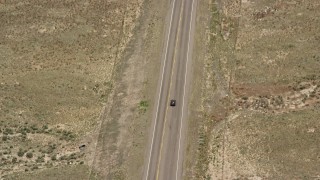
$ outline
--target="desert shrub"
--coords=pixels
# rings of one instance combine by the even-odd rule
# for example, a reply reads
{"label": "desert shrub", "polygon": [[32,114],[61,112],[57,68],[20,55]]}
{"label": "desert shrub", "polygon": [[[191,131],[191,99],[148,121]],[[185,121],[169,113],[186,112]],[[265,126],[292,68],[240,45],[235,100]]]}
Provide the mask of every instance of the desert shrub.
{"label": "desert shrub", "polygon": [[23,156],[25,152],[20,148],[17,154],[20,158],[21,157]]}
{"label": "desert shrub", "polygon": [[241,98],[244,100],[248,100],[248,97],[245,96]]}
{"label": "desert shrub", "polygon": [[62,140],[71,141],[71,140],[75,139],[75,135],[71,133],[73,132],[69,131],[63,130],[62,133],[62,137],[61,135],[60,140]]}
{"label": "desert shrub", "polygon": [[66,160],[66,156],[64,156],[66,155],[62,156],[61,155],[60,160]]}
{"label": "desert shrub", "polygon": [[33,131],[39,130],[38,129],[36,125],[32,125],[31,128]]}
{"label": "desert shrub", "polygon": [[51,160],[53,161],[57,160],[57,155],[55,154],[51,156]]}
{"label": "desert shrub", "polygon": [[21,136],[20,136],[22,141],[26,141],[27,137],[27,135],[21,134]]}
{"label": "desert shrub", "polygon": [[48,129],[48,125],[43,125],[42,129],[44,130]]}
{"label": "desert shrub", "polygon": [[33,153],[32,152],[28,152],[26,155],[27,158],[33,158]]}
{"label": "desert shrub", "polygon": [[4,155],[11,154],[11,151],[9,149],[8,151],[4,151],[3,153]]}
{"label": "desert shrub", "polygon": [[76,159],[77,158],[75,153],[72,153],[69,157],[68,159]]}
{"label": "desert shrub", "polygon": [[6,128],[3,133],[3,134],[8,135],[9,134],[13,134],[13,130],[10,128]]}
{"label": "desert shrub", "polygon": [[50,144],[47,151],[48,154],[52,153],[56,148],[56,144]]}
{"label": "desert shrub", "polygon": [[44,156],[39,156],[36,160],[37,164],[38,163],[46,161],[44,160]]}
{"label": "desert shrub", "polygon": [[16,163],[17,161],[17,157],[13,157],[12,159],[12,163]]}

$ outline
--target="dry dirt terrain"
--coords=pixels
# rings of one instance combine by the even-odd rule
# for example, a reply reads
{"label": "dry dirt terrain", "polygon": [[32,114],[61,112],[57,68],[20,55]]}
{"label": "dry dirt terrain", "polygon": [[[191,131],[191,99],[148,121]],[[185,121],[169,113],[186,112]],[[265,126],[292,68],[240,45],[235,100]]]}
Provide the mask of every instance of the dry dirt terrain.
{"label": "dry dirt terrain", "polygon": [[[190,141],[188,146],[189,160],[186,164],[187,170],[187,179],[320,179],[320,121],[319,117],[320,103],[320,10],[320,3],[316,0],[295,0],[291,1],[275,0],[209,0],[200,2],[203,14],[198,15],[199,24],[197,28],[205,35],[198,35],[199,41],[204,43],[198,43],[196,53],[207,52],[201,59],[195,60],[204,64],[196,76],[202,82],[196,87],[203,87],[194,90],[194,98],[202,101],[192,101],[196,106],[189,122],[196,122],[198,128],[190,128],[190,132],[198,132],[197,138],[190,136]],[[210,24],[206,26],[201,21]],[[199,154],[194,158],[193,153]]]}
{"label": "dry dirt terrain", "polygon": [[152,114],[160,68],[161,54],[164,38],[164,24],[167,13],[167,9],[169,5],[169,1],[160,1],[146,0],[143,4],[143,11],[137,23],[137,27],[134,31],[134,35],[127,47],[122,60],[117,67],[117,72],[115,76],[116,83],[108,101],[106,108],[105,114],[101,115],[106,119],[102,122],[99,134],[93,166],[97,173],[89,173],[90,178],[96,178],[96,175],[105,177],[107,179],[113,179],[120,180],[124,179],[139,180],[142,178],[144,162],[147,152],[147,143],[151,124]]}
{"label": "dry dirt terrain", "polygon": [[[142,171],[153,101],[158,78],[165,17],[167,10],[168,1],[140,0],[121,0],[91,1],[59,0],[55,1],[41,0],[0,0],[0,158],[0,179],[141,179]],[[320,123],[319,119],[320,81],[320,19],[320,1],[314,0],[199,0],[195,40],[194,75],[188,137],[185,167],[185,179],[320,179]]]}
{"label": "dry dirt terrain", "polygon": [[[135,0],[77,1],[72,0],[64,1],[30,1],[0,0],[0,21],[1,25],[0,36],[0,119],[0,177],[4,179],[59,179],[103,179],[107,177],[114,177],[125,178],[128,172],[137,176],[141,167],[144,150],[145,135],[148,125],[146,119],[149,114],[150,97],[157,81],[149,74],[157,71],[157,53],[154,49],[161,48],[161,42],[163,15],[166,2],[156,4],[152,1]],[[133,39],[136,34],[140,35],[140,42]],[[113,113],[123,112],[124,117],[117,116]],[[100,162],[113,162],[102,167]],[[109,172],[116,164],[119,169]],[[100,159],[103,152],[107,159]],[[109,141],[107,145],[103,142],[107,137]]]}

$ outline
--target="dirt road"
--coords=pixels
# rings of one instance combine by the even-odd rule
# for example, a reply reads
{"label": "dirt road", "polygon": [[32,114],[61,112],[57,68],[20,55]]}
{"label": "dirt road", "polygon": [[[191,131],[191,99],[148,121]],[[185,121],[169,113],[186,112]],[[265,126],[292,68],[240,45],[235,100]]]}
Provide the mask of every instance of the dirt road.
{"label": "dirt road", "polygon": [[[193,35],[197,0],[173,0],[170,7],[169,16],[167,19],[168,24],[166,32],[166,38],[162,58],[162,62],[158,87],[156,98],[154,111],[150,134],[149,148],[146,155],[145,166],[143,175],[143,179],[181,179],[183,170],[182,168],[183,162],[184,146],[185,134],[187,123],[187,117],[188,93],[191,70],[191,62],[193,42]],[[176,99],[176,107],[169,107],[170,99]]]}

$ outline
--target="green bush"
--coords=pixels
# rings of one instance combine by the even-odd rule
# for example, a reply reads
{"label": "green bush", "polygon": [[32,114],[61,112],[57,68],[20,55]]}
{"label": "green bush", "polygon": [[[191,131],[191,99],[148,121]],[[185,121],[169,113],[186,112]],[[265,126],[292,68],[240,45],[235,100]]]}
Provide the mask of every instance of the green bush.
{"label": "green bush", "polygon": [[146,112],[147,108],[149,105],[147,101],[143,100],[141,102],[140,100],[139,106],[139,110],[143,112]]}

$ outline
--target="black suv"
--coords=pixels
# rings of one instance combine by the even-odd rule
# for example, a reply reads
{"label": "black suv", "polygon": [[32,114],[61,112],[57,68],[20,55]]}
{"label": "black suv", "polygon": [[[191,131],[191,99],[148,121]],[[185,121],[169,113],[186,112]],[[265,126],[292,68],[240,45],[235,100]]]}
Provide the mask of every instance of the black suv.
{"label": "black suv", "polygon": [[170,106],[176,106],[176,100],[171,100],[170,102]]}

